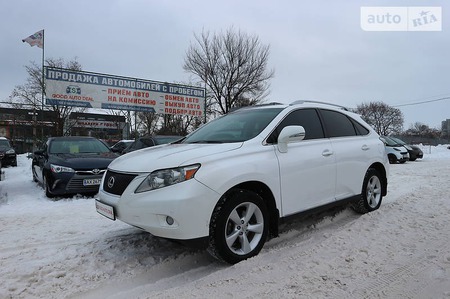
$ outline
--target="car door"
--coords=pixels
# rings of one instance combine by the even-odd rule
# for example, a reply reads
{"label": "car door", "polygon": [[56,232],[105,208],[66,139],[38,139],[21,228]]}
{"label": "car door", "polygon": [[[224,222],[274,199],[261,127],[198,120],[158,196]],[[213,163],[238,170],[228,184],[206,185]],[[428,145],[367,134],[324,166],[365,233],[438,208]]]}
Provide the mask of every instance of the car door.
{"label": "car door", "polygon": [[288,144],[288,149],[286,153],[282,153],[276,150],[276,154],[279,165],[279,172],[282,204],[281,215],[285,216],[322,205],[325,203],[334,201],[335,183],[336,168],[335,164],[335,160],[331,143],[324,135],[323,128],[316,109],[300,109],[291,112],[277,127],[268,140],[274,142],[281,131],[285,126],[294,125],[301,125],[305,130],[305,137],[302,141]]}
{"label": "car door", "polygon": [[372,162],[372,158],[377,156],[381,142],[378,142],[378,138],[373,138],[373,136],[369,135],[370,131],[359,123],[354,119],[342,113],[333,110],[319,109],[323,121],[327,136],[330,138],[334,151],[336,162],[336,192],[335,196],[337,200],[343,199],[360,194],[365,173]]}

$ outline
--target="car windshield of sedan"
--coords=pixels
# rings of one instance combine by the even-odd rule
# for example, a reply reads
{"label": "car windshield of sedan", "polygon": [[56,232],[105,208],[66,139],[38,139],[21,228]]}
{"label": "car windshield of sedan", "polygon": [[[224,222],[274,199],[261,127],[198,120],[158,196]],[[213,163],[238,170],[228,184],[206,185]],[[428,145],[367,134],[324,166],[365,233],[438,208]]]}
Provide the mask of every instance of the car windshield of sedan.
{"label": "car windshield of sedan", "polygon": [[247,109],[243,108],[216,119],[206,124],[186,137],[181,143],[224,143],[241,142],[249,140],[257,136],[283,109],[278,107],[276,108]]}
{"label": "car windshield of sedan", "polygon": [[105,153],[110,152],[109,148],[101,142],[97,140],[93,139],[89,139],[83,140],[79,139],[77,140],[55,140],[51,142],[49,152],[51,154],[70,154],[93,153]]}
{"label": "car windshield of sedan", "polygon": [[0,140],[0,147],[3,148],[9,148],[10,146],[10,145],[8,140]]}

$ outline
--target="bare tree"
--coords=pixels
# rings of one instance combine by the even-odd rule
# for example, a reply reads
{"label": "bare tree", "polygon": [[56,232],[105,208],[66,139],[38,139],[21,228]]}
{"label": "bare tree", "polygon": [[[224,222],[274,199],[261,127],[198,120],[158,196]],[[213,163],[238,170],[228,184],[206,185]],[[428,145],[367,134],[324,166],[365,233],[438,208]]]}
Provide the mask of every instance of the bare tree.
{"label": "bare tree", "polygon": [[[42,66],[37,65],[35,62],[31,62],[29,66],[25,66],[28,76],[25,84],[16,86],[9,97],[10,102],[15,106],[20,106],[22,103],[32,107],[36,110],[43,110],[51,111],[53,116],[51,119],[46,119],[45,122],[50,122],[53,128],[52,136],[62,136],[68,133],[64,131],[64,124],[72,111],[82,112],[84,108],[75,107],[57,104],[49,105],[45,105],[45,97],[43,97],[44,84],[42,74]],[[81,64],[75,59],[66,63],[62,58],[58,59],[50,59],[45,60],[46,65],[51,67],[64,68],[74,70],[81,70]]]}
{"label": "bare tree", "polygon": [[419,122],[416,122],[412,125],[411,125],[409,129],[404,132],[407,135],[420,137],[429,138],[439,138],[442,132],[441,131],[437,129],[431,128],[429,126]]}
{"label": "bare tree", "polygon": [[177,135],[184,136],[191,132],[197,128],[201,125],[201,121],[198,117],[182,115],[159,114],[144,112],[139,112],[138,114],[140,133],[147,135]]}
{"label": "bare tree", "polygon": [[185,71],[190,72],[199,77],[202,81],[206,83],[208,93],[211,97],[207,107],[213,105],[217,105],[219,114],[227,114],[231,108],[243,105],[253,105],[262,101],[268,93],[269,84],[268,82],[274,75],[274,70],[267,70],[267,66],[269,55],[269,45],[262,45],[257,36],[250,36],[240,31],[236,32],[233,28],[229,28],[225,33],[213,34],[203,31],[201,36],[195,35],[195,44],[191,44],[186,53],[183,67]]}
{"label": "bare tree", "polygon": [[164,115],[162,124],[161,128],[157,132],[157,134],[164,135],[177,135],[184,136],[199,127],[201,123],[200,119],[196,117],[184,115],[170,115],[166,114],[168,115]]}
{"label": "bare tree", "polygon": [[140,130],[146,135],[153,135],[158,129],[158,125],[162,116],[161,114],[157,114],[153,112],[138,112],[137,117],[138,120],[140,125],[139,127],[143,129]]}
{"label": "bare tree", "polygon": [[402,112],[398,109],[390,106],[382,102],[369,102],[371,103],[358,105],[356,109],[356,113],[360,114],[365,121],[372,126],[377,133],[381,135],[398,134],[402,131],[404,121]]}

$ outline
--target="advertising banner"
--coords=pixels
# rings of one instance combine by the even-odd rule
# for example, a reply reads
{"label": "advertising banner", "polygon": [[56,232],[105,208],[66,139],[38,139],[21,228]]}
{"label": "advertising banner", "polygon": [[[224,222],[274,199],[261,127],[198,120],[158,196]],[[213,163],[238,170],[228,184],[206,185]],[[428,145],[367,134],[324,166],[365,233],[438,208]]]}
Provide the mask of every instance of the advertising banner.
{"label": "advertising banner", "polygon": [[203,117],[204,112],[205,99],[206,93],[204,88],[203,88],[132,78],[87,72],[47,67],[45,69],[45,80],[46,104],[53,105],[62,105],[92,108],[126,110],[150,112],[161,114],[184,115]]}

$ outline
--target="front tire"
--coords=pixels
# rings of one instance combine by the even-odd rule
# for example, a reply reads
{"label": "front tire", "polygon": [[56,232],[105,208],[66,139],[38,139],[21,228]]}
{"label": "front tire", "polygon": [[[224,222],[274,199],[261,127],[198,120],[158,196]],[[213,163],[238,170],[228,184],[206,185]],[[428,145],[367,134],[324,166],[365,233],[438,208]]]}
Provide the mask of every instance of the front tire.
{"label": "front tire", "polygon": [[45,189],[45,193],[48,198],[53,198],[56,196],[51,193],[50,192],[50,187],[46,176],[44,172],[43,174],[43,188]]}
{"label": "front tire", "polygon": [[34,168],[33,164],[31,167],[32,177],[32,178],[34,182],[38,182],[38,181]]}
{"label": "front tire", "polygon": [[258,254],[262,248],[267,238],[268,230],[268,212],[264,200],[256,193],[251,191],[240,189],[235,189],[228,193],[220,200],[213,213],[210,225],[210,237],[208,251],[211,255],[230,264],[234,264]]}
{"label": "front tire", "polygon": [[362,214],[374,211],[380,207],[382,200],[382,180],[380,175],[378,171],[373,168],[369,168],[365,175],[363,183],[361,195],[360,199],[353,204],[353,209],[357,212]]}
{"label": "front tire", "polygon": [[390,164],[396,164],[398,161],[395,155],[389,155],[388,158]]}

